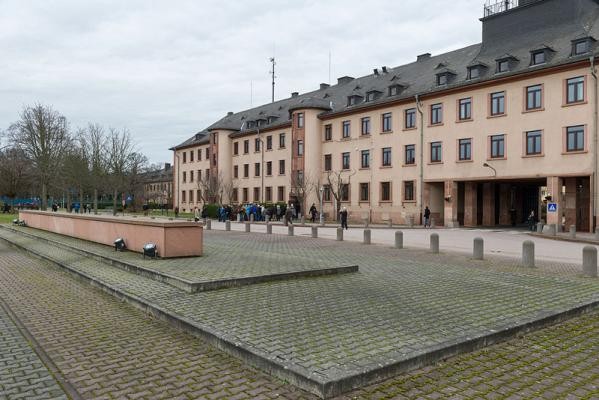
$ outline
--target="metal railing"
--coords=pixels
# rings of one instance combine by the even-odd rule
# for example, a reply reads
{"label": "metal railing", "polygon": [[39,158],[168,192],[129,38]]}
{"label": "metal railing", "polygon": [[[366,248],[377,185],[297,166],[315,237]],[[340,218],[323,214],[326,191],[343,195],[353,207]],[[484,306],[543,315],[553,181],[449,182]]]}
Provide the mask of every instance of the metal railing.
{"label": "metal railing", "polygon": [[517,7],[519,2],[518,0],[487,0],[484,6],[484,18],[498,13],[504,12],[510,9]]}

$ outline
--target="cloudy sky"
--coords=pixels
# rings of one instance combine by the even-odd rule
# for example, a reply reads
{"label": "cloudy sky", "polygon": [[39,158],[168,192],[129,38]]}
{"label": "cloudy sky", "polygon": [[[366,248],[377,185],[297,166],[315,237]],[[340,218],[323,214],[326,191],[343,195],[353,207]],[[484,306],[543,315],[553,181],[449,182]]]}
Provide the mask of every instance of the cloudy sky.
{"label": "cloudy sky", "polygon": [[276,56],[276,99],[287,98],[292,91],[304,92],[317,89],[319,82],[329,82],[329,52],[331,56],[331,81],[344,74],[356,77],[369,74],[374,67],[399,65],[414,61],[418,54],[429,52],[436,54],[480,41],[480,21],[484,0],[304,0],[194,0],[153,1],[149,0],[0,0],[0,131],[17,119],[23,106],[39,102],[51,105],[67,117],[73,129],[94,121],[105,126],[129,129],[151,162],[164,162],[173,159],[168,148],[181,142],[231,111],[238,111],[270,101],[269,57]]}

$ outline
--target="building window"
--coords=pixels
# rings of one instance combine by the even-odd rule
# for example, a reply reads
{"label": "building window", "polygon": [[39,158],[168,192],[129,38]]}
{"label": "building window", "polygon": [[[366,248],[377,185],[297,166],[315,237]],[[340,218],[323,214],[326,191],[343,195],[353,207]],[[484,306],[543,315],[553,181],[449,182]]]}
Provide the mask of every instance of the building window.
{"label": "building window", "polygon": [[202,160],[202,154],[201,149],[198,149],[197,152],[197,160],[200,161]]}
{"label": "building window", "polygon": [[437,76],[437,85],[440,86],[445,85],[448,83],[447,74],[440,74],[438,75]]}
{"label": "building window", "polygon": [[531,54],[531,65],[537,65],[545,63],[546,59],[546,56],[545,51],[536,51]]}
{"label": "building window", "polygon": [[471,148],[472,140],[469,138],[465,139],[459,139],[459,160],[462,161],[469,161],[472,159],[471,152]]}
{"label": "building window", "polygon": [[530,131],[526,132],[526,155],[538,155],[542,153],[542,131],[538,130]]}
{"label": "building window", "polygon": [[388,167],[386,166],[391,166],[392,158],[391,160],[392,151],[391,147],[387,147],[382,149],[382,166]]}
{"label": "building window", "polygon": [[412,145],[406,145],[405,148],[405,164],[407,165],[411,165],[415,164],[415,145],[411,144]]}
{"label": "building window", "polygon": [[266,137],[266,149],[268,150],[272,150],[272,135],[270,135]]}
{"label": "building window", "polygon": [[369,102],[374,101],[376,96],[376,92],[368,92],[366,95],[366,100],[364,101]]}
{"label": "building window", "polygon": [[249,152],[249,140],[244,140],[244,144],[243,148],[244,150],[244,154],[248,154]]}
{"label": "building window", "polygon": [[399,95],[402,87],[399,85],[394,85],[389,87],[389,96],[394,96]]}
{"label": "building window", "polygon": [[361,168],[370,168],[370,151],[368,150],[362,150],[361,153]]}
{"label": "building window", "polygon": [[279,160],[279,175],[285,175],[285,160]]}
{"label": "building window", "polygon": [[331,124],[327,124],[324,128],[324,140],[327,141],[331,141],[332,139],[332,126]]}
{"label": "building window", "polygon": [[567,79],[566,83],[567,89],[567,103],[570,104],[584,101],[584,85],[585,81],[584,77],[577,77],[573,78]]}
{"label": "building window", "polygon": [[304,113],[298,113],[297,116],[297,128],[303,128],[304,126]]}
{"label": "building window", "polygon": [[365,202],[369,201],[369,196],[370,192],[369,187],[369,183],[360,183],[360,200],[361,202]]}
{"label": "building window", "polygon": [[475,79],[480,77],[480,70],[478,66],[468,67],[468,79]]}
{"label": "building window", "polygon": [[267,161],[266,164],[266,175],[268,176],[272,176],[272,161]]}
{"label": "building window", "polygon": [[342,154],[342,169],[347,170],[350,168],[350,154],[349,152],[345,152],[343,153]]}
{"label": "building window", "polygon": [[530,86],[526,88],[527,99],[526,100],[526,110],[531,110],[540,109],[542,106],[542,85],[533,85],[535,86]]}
{"label": "building window", "polygon": [[285,201],[285,187],[283,186],[278,186],[277,189],[277,201],[281,202],[284,201]]}
{"label": "building window", "polygon": [[404,200],[407,201],[414,201],[415,196],[414,191],[414,182],[412,181],[404,181]]}
{"label": "building window", "polygon": [[433,104],[430,109],[431,111],[431,125],[441,124],[443,121],[443,116],[442,105],[443,104],[439,103],[437,104]]}
{"label": "building window", "polygon": [[330,154],[326,154],[324,157],[324,170],[327,171],[331,171],[332,169],[332,155]]}
{"label": "building window", "polygon": [[201,198],[201,190],[199,189],[197,190],[196,191],[196,201],[199,202],[200,202]]}
{"label": "building window", "polygon": [[438,162],[442,162],[442,143],[440,142],[433,142],[430,144],[431,148],[431,162],[433,163]]}
{"label": "building window", "polygon": [[258,177],[260,176],[260,163],[255,163],[255,176]]}
{"label": "building window", "polygon": [[342,137],[345,138],[349,138],[351,133],[350,132],[350,121],[343,121],[342,126]]}
{"label": "building window", "polygon": [[304,144],[303,140],[297,140],[297,155],[299,156],[303,156],[304,154]]}
{"label": "building window", "polygon": [[206,180],[210,179],[210,170],[209,168],[205,170],[205,178]]}
{"label": "building window", "polygon": [[186,163],[187,161],[187,153],[185,152],[182,153],[183,157],[183,163]]}
{"label": "building window", "polygon": [[[238,155],[239,151],[239,144],[238,142],[234,142],[234,146],[233,153],[234,155]],[[201,153],[200,151],[198,158],[198,159],[202,159],[200,158]]]}
{"label": "building window", "polygon": [[323,195],[323,202],[331,202],[331,197],[332,199],[331,193],[331,189],[329,185],[324,185],[323,188],[324,188]]}
{"label": "building window", "polygon": [[194,171],[190,171],[190,182],[194,182]]}
{"label": "building window", "polygon": [[391,182],[381,182],[381,195],[380,200],[384,202],[389,201],[391,201]]}
{"label": "building window", "polygon": [[187,177],[186,171],[183,171],[182,178],[182,180],[184,183],[188,180],[186,179]]}
{"label": "building window", "polygon": [[340,188],[340,200],[344,202],[348,202],[350,198],[350,188],[349,184],[342,184]]}
{"label": "building window", "polygon": [[253,190],[253,201],[255,202],[259,202],[260,200],[260,189],[259,187],[255,187]]}
{"label": "building window", "polygon": [[570,152],[585,151],[585,143],[584,126],[579,126],[566,127],[566,151]]}
{"label": "building window", "polygon": [[244,164],[244,178],[248,178],[249,176],[249,164]]}
{"label": "building window", "polygon": [[470,120],[472,117],[472,99],[470,98],[459,99],[459,120],[463,121],[466,120]]}
{"label": "building window", "polygon": [[272,202],[272,187],[265,187],[265,201],[268,202]]}
{"label": "building window", "polygon": [[194,194],[193,190],[189,190],[189,202],[192,203],[194,202]]}
{"label": "building window", "polygon": [[415,108],[405,109],[405,128],[408,129],[415,128],[416,126],[416,110]]}
{"label": "building window", "polygon": [[238,188],[233,188],[232,195],[232,201],[236,203],[237,201],[238,203]]}
{"label": "building window", "polygon": [[184,204],[186,201],[186,192],[184,189],[181,193],[181,199]]}
{"label": "building window", "polygon": [[490,158],[505,158],[505,135],[492,135],[490,138],[490,147],[491,145],[490,154]]}
{"label": "building window", "polygon": [[392,113],[384,113],[382,116],[382,131],[385,132],[390,132],[392,129]]}
{"label": "building window", "polygon": [[577,55],[581,55],[589,52],[589,47],[590,49],[589,43],[589,39],[584,39],[579,41],[573,42],[572,47],[572,54],[573,56]]}
{"label": "building window", "polygon": [[210,155],[210,150],[211,149],[207,148],[205,150],[205,159],[209,161]]}
{"label": "building window", "polygon": [[505,112],[505,92],[497,92],[491,94],[491,115],[494,116],[499,115],[503,115]]}
{"label": "building window", "polygon": [[507,60],[499,60],[501,61],[497,61],[497,73],[509,72],[509,61]]}
{"label": "building window", "polygon": [[202,171],[201,170],[197,170],[197,180],[200,181],[201,181],[202,173]]}
{"label": "building window", "polygon": [[285,148],[286,144],[285,143],[285,133],[281,133],[280,135],[279,133],[279,148]]}
{"label": "building window", "polygon": [[249,199],[247,198],[249,197],[248,194],[248,188],[243,188],[242,192],[243,196],[242,195],[243,201],[244,203],[248,202]]}
{"label": "building window", "polygon": [[190,162],[194,162],[194,152],[192,149],[189,153],[190,157]]}
{"label": "building window", "polygon": [[[365,117],[361,119],[361,134],[364,135],[370,135],[370,117]],[[348,136],[343,136],[345,137],[349,137],[349,133]]]}
{"label": "building window", "polygon": [[[234,168],[234,178],[238,178],[238,165],[235,165]],[[198,178],[199,180],[199,177]]]}
{"label": "building window", "polygon": [[255,152],[260,152],[261,140],[260,138],[256,138],[255,141]]}

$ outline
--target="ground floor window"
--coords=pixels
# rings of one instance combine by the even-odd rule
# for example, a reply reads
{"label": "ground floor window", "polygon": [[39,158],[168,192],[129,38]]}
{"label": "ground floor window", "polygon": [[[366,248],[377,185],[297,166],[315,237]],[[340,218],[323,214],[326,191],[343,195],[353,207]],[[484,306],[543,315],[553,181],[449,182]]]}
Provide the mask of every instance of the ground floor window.
{"label": "ground floor window", "polygon": [[412,181],[405,181],[404,184],[404,200],[407,201],[413,201],[415,197],[414,196],[414,182]]}
{"label": "ground floor window", "polygon": [[381,201],[391,201],[391,182],[382,182],[381,185]]}

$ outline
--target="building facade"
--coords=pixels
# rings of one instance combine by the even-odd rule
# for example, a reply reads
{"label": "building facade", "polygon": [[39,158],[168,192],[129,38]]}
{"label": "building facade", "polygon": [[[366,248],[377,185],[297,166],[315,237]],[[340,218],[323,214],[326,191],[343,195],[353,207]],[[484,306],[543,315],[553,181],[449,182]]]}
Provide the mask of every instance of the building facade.
{"label": "building facade", "polygon": [[160,207],[173,208],[173,187],[174,171],[170,163],[165,163],[165,167],[159,170],[146,172],[143,176],[144,200],[145,203]]}
{"label": "building facade", "polygon": [[[436,56],[421,54],[414,63],[392,68],[382,67],[361,78],[341,77],[333,87],[323,83],[317,90],[237,113],[231,113],[173,149],[175,170],[174,203],[184,210],[214,199],[227,203],[294,201],[303,210],[322,199],[324,212],[330,217],[346,206],[353,220],[407,222],[411,219],[419,223],[423,208],[428,205],[439,224],[450,226],[487,226],[523,224],[532,210],[548,222],[577,227],[581,231],[593,230],[597,220],[597,76],[595,66],[599,33],[599,2],[595,0],[520,0],[520,4],[503,1],[484,9],[481,43]],[[557,204],[557,211],[545,213],[547,203]],[[204,192],[220,194],[208,199]]]}

